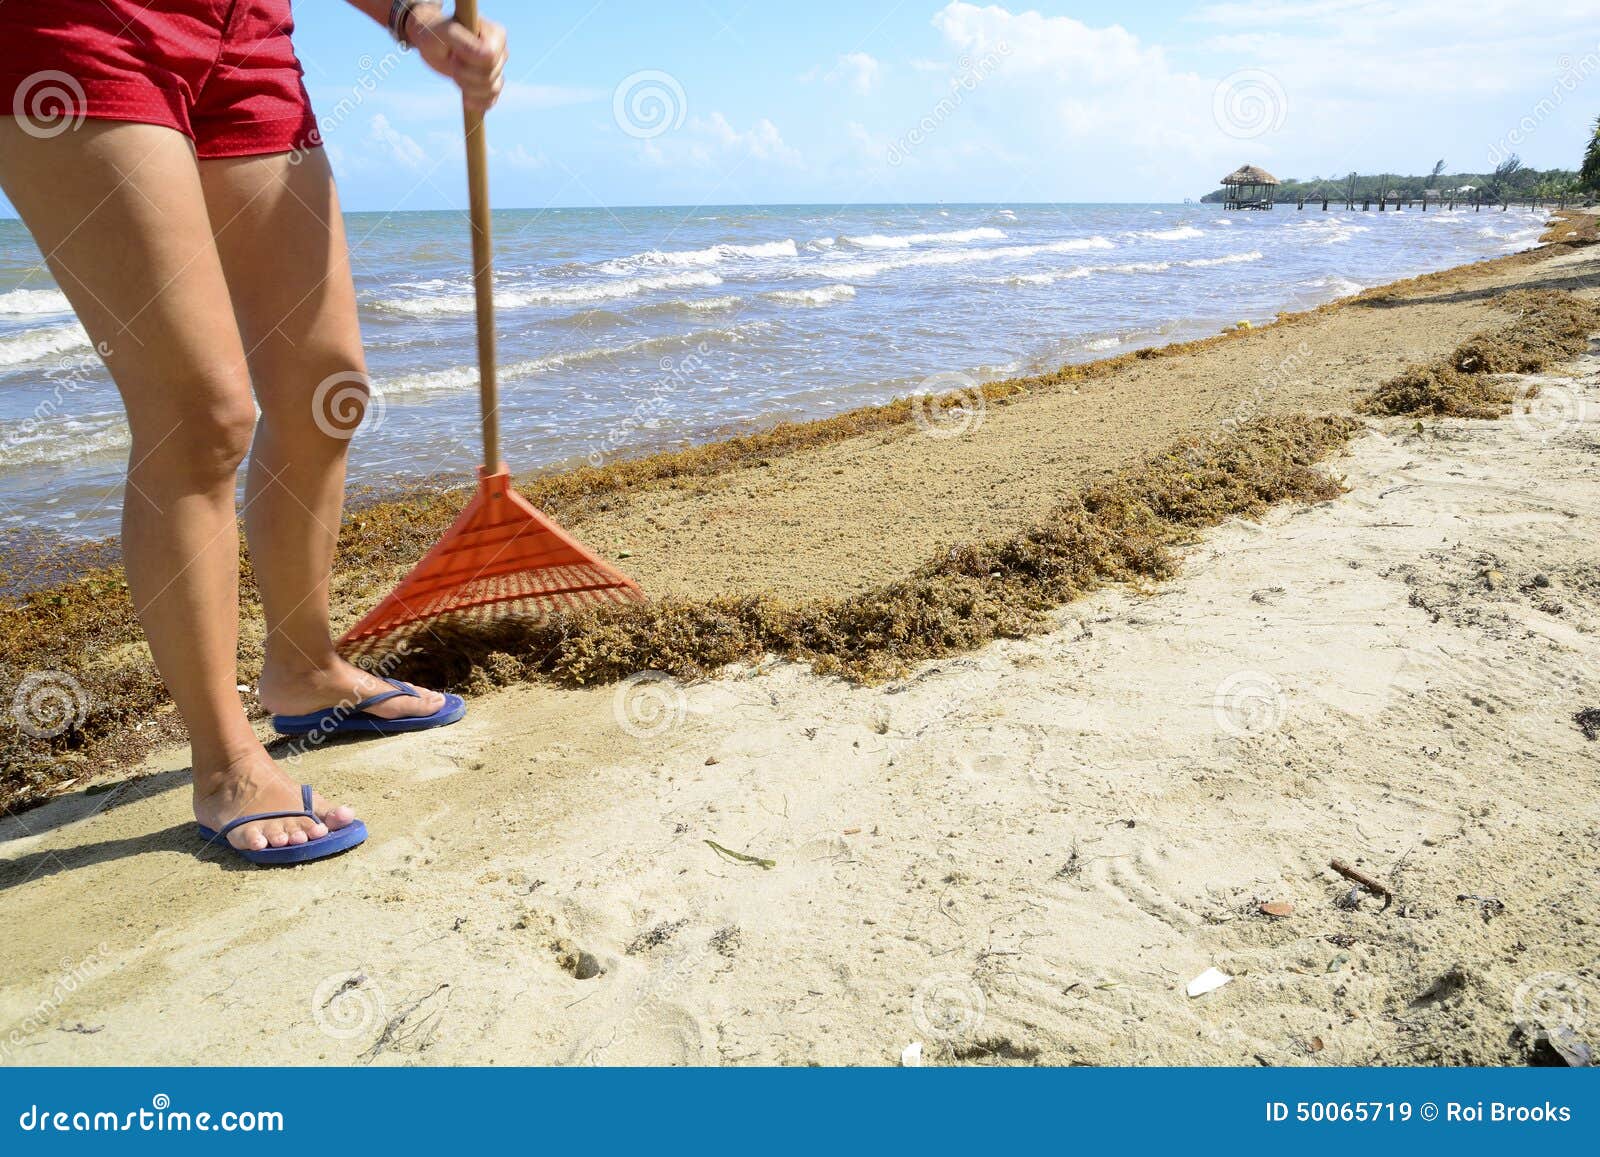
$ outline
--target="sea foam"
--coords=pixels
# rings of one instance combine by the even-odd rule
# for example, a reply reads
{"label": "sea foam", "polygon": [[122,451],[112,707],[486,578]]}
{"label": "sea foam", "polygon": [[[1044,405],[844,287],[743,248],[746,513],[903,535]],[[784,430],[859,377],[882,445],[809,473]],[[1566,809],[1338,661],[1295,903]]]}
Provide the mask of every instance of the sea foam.
{"label": "sea foam", "polygon": [[856,296],[856,287],[846,284],[836,284],[801,290],[784,290],[771,292],[765,295],[769,300],[784,303],[811,306],[822,306],[850,299]]}
{"label": "sea foam", "polygon": [[[651,277],[639,277],[563,288],[498,290],[493,297],[497,308],[514,309],[544,306],[579,305],[595,302],[617,300],[663,290],[715,287],[722,284],[722,278],[708,271],[689,271]],[[379,299],[373,303],[373,307],[389,312],[417,316],[473,313],[475,301],[469,293],[443,295]]]}
{"label": "sea foam", "polygon": [[[611,346],[597,346],[553,353],[500,366],[498,372],[500,380],[509,382],[566,367],[599,360],[610,361],[643,354],[662,353],[678,349],[694,349],[703,345],[740,343],[750,333],[767,328],[768,322],[754,321],[724,328],[702,330],[646,338]],[[377,382],[379,391],[386,397],[413,395],[465,390],[478,385],[478,369],[474,366],[457,366],[430,372],[403,375]]]}
{"label": "sea foam", "polygon": [[920,251],[857,261],[825,263],[815,267],[814,272],[824,277],[846,280],[872,277],[895,269],[934,266],[958,265],[1003,260],[1023,259],[1041,254],[1076,252],[1115,248],[1114,243],[1104,237],[1097,236],[1033,245],[1019,245]]}
{"label": "sea foam", "polygon": [[792,239],[747,245],[720,244],[697,250],[665,251],[652,250],[622,258],[609,260],[596,266],[602,273],[623,275],[633,273],[643,268],[666,267],[680,267],[703,268],[741,260],[758,260],[778,258],[794,258],[798,256],[796,244]]}
{"label": "sea foam", "polygon": [[838,241],[856,248],[874,250],[898,250],[926,244],[967,244],[978,241],[1006,239],[1006,234],[998,228],[988,227],[979,227],[969,229],[941,232],[928,232],[894,235],[872,234],[861,236],[841,236]]}
{"label": "sea foam", "polygon": [[1163,241],[1173,241],[1197,239],[1205,235],[1204,231],[1195,227],[1186,225],[1164,230],[1154,230],[1138,231],[1130,235],[1150,240]]}
{"label": "sea foam", "polygon": [[36,316],[71,312],[72,307],[64,295],[58,290],[16,289],[0,294],[0,314],[16,316]]}
{"label": "sea foam", "polygon": [[20,366],[56,355],[90,346],[89,337],[80,324],[68,324],[24,331],[0,338],[0,367]]}

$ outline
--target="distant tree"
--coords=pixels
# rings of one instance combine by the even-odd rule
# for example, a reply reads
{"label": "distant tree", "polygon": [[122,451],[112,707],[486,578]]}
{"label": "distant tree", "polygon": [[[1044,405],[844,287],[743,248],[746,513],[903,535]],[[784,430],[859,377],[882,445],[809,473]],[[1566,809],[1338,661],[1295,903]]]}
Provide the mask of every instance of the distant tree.
{"label": "distant tree", "polygon": [[1446,164],[1445,160],[1441,159],[1434,164],[1431,170],[1427,184],[1427,188],[1434,188],[1439,177],[1443,172]]}
{"label": "distant tree", "polygon": [[1503,199],[1511,193],[1519,182],[1519,178],[1526,172],[1518,155],[1513,153],[1495,167],[1487,182],[1487,192],[1492,198]]}
{"label": "distant tree", "polygon": [[1578,180],[1583,188],[1593,191],[1600,191],[1600,119],[1596,119],[1593,132],[1586,148]]}
{"label": "distant tree", "polygon": [[1578,181],[1558,173],[1542,177],[1534,187],[1533,192],[1542,199],[1549,199],[1580,196],[1582,190]]}
{"label": "distant tree", "polygon": [[[1534,195],[1544,197],[1565,195],[1562,190],[1578,191],[1579,171],[1558,169],[1540,170],[1523,167],[1519,159],[1512,164],[1502,164],[1496,173],[1454,172],[1446,179],[1442,173],[1430,188],[1430,172],[1407,175],[1351,172],[1343,177],[1305,180],[1285,176],[1276,188],[1274,200],[1281,202],[1320,200],[1323,196],[1340,197],[1348,202],[1371,201],[1382,195],[1387,203],[1397,199],[1417,201],[1427,196],[1443,197],[1444,181],[1449,180],[1448,192],[1459,198],[1473,192],[1472,200],[1492,201],[1499,197]],[[1218,188],[1202,197],[1204,203],[1217,203],[1226,200],[1226,189]],[[1600,179],[1595,179],[1592,187],[1600,193]],[[1596,161],[1596,178],[1600,178],[1600,160]]]}

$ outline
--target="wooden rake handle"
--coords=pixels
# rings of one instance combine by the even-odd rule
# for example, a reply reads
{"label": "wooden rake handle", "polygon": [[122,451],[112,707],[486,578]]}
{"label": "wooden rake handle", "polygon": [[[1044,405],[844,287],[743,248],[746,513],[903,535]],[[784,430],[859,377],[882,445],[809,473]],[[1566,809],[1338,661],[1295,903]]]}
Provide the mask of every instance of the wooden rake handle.
{"label": "wooden rake handle", "polygon": [[[478,360],[480,375],[480,402],[485,469],[491,473],[499,470],[501,463],[499,439],[493,289],[491,217],[488,177],[488,158],[483,114],[463,104],[472,243]],[[477,0],[457,0],[453,18],[476,35],[478,29]]]}

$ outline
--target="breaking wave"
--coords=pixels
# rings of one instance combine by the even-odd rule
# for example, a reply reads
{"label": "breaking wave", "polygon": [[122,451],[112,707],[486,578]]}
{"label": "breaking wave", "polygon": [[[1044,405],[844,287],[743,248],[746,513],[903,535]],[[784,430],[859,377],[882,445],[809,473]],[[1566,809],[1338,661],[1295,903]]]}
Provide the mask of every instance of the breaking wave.
{"label": "breaking wave", "polygon": [[[498,290],[493,297],[497,308],[514,309],[541,306],[579,305],[593,302],[617,300],[663,290],[715,287],[722,284],[722,278],[707,271],[694,271],[650,277],[639,277],[567,288]],[[393,313],[415,316],[470,314],[475,308],[473,296],[465,293],[443,295],[381,299],[372,303],[375,308]]]}
{"label": "breaking wave", "polygon": [[0,338],[0,367],[19,366],[70,351],[90,347],[89,337],[80,324],[71,324],[24,331]]}
{"label": "breaking wave", "polygon": [[791,238],[779,241],[748,245],[720,244],[697,250],[667,251],[652,250],[626,257],[606,261],[596,266],[600,271],[609,274],[629,274],[645,268],[673,267],[709,267],[735,261],[798,257],[797,245]]}
{"label": "breaking wave", "polygon": [[880,250],[904,249],[923,244],[960,244],[988,240],[1005,240],[1006,234],[998,228],[988,227],[979,227],[970,229],[940,232],[930,232],[893,235],[873,234],[862,236],[841,236],[838,241],[859,249]]}
{"label": "breaking wave", "polygon": [[837,284],[802,290],[784,290],[771,292],[765,295],[770,301],[811,306],[822,306],[850,299],[856,296],[856,287],[846,284]]}

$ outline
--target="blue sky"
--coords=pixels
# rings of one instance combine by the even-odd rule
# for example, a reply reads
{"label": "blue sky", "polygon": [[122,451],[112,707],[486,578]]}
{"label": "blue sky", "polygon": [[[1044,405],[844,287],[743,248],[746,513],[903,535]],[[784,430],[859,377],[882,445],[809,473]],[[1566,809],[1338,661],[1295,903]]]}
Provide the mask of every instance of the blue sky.
{"label": "blue sky", "polygon": [[[512,85],[491,121],[495,204],[507,206],[889,201],[1175,200],[1211,189],[1216,177],[1247,160],[1289,177],[1378,170],[1417,172],[1443,157],[1452,170],[1482,170],[1509,149],[1538,167],[1574,165],[1600,103],[1600,2],[1552,3],[1529,9],[1495,0],[1410,0],[1404,3],[1274,0],[1239,3],[1044,3],[1030,8],[914,0],[809,0],[805,3],[686,0],[673,3],[487,0],[486,10],[510,28]],[[301,1],[299,47],[345,192],[352,208],[438,207],[461,204],[457,111],[447,86],[408,57],[362,90],[363,65],[381,65],[386,43],[358,14],[335,3]]]}
{"label": "blue sky", "polygon": [[[1495,0],[1257,0],[1241,3],[1043,3],[1028,7],[917,0],[673,0],[484,0],[483,9],[511,29],[510,88],[489,122],[497,206],[777,202],[1175,200],[1207,192],[1221,174],[1249,160],[1284,176],[1327,175],[1351,170],[1418,172],[1443,157],[1451,170],[1483,170],[1509,149],[1537,167],[1574,166],[1600,104],[1600,0],[1522,6]],[[382,29],[335,0],[298,0],[298,47],[349,209],[459,207],[463,202],[458,106],[448,85],[410,56],[394,59]]]}

